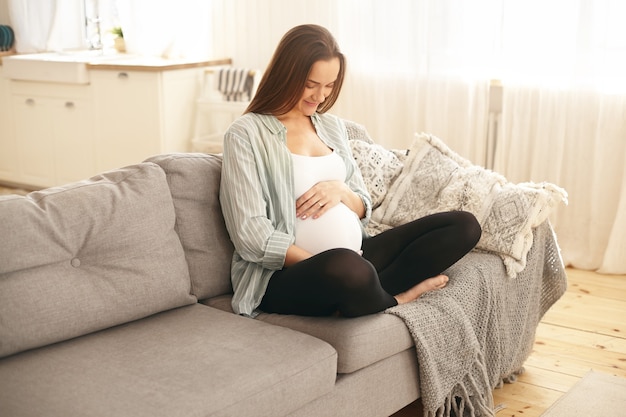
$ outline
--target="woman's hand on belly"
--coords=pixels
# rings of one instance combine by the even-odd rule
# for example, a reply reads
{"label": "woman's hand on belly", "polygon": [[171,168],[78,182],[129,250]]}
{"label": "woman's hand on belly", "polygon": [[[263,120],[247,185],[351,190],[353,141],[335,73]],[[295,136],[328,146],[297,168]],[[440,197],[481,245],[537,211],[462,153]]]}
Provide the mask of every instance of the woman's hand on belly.
{"label": "woman's hand on belly", "polygon": [[296,218],[304,219],[311,217],[315,219],[321,216],[333,207],[342,202],[358,215],[359,218],[364,217],[365,211],[361,198],[348,187],[343,181],[323,181],[317,183],[296,200]]}

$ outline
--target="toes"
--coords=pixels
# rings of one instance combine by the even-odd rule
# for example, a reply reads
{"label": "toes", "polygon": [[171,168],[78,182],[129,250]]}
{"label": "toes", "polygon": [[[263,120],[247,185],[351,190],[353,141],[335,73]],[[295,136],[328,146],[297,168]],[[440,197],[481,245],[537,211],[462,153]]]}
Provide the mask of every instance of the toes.
{"label": "toes", "polygon": [[446,286],[449,280],[450,279],[446,276],[444,275],[440,275],[439,274],[438,279],[436,286],[437,289],[440,289]]}

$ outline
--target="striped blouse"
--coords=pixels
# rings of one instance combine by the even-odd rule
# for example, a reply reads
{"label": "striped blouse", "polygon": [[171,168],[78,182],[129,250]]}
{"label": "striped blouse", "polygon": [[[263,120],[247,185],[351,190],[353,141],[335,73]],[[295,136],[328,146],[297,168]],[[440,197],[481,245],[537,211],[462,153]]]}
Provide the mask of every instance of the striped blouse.
{"label": "striped blouse", "polygon": [[[234,246],[234,251],[231,268],[231,277],[234,294],[231,305],[236,313],[249,316],[255,316],[272,273],[283,268],[287,250],[295,241],[295,202],[293,172],[291,154],[286,145],[286,128],[275,116],[247,113],[236,120],[229,128],[224,137],[223,161],[220,192],[220,201],[227,229]],[[365,238],[364,226],[370,218],[372,209],[371,200],[350,150],[345,125],[341,119],[333,115],[316,113],[311,118],[319,137],[344,160],[346,167],[346,184],[362,198],[367,213],[362,220],[362,231]]]}

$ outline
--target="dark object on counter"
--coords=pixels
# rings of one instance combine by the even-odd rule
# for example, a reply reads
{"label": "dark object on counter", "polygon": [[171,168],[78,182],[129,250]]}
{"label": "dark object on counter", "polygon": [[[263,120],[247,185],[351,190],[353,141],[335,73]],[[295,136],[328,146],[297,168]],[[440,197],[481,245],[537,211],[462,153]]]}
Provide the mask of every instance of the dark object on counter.
{"label": "dark object on counter", "polygon": [[7,51],[11,50],[15,41],[14,32],[10,26],[6,25],[0,25],[0,52]]}

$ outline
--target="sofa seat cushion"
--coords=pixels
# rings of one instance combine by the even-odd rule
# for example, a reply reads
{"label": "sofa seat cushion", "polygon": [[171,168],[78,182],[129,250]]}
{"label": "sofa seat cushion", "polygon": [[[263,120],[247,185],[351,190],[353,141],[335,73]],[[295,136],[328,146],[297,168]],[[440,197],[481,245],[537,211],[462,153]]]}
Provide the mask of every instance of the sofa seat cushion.
{"label": "sofa seat cushion", "polygon": [[[404,322],[394,315],[381,313],[354,318],[332,317],[310,317],[261,313],[255,318],[257,320],[303,332],[325,341],[334,347],[338,354],[338,372],[343,374],[356,371],[414,346],[414,342]],[[221,296],[200,301],[203,303],[225,311],[232,312],[230,301],[232,296]]]}
{"label": "sofa seat cushion", "polygon": [[33,348],[64,340],[151,315],[158,312],[197,302],[190,289],[190,280],[182,246],[174,228],[175,213],[164,171],[157,165],[145,163],[108,172],[88,180],[31,193],[25,197],[15,196],[0,197],[0,218],[10,220],[0,222],[0,357]]}
{"label": "sofa seat cushion", "polygon": [[302,333],[224,312],[196,303],[68,341],[11,356],[0,361],[0,415],[16,417],[118,416],[148,417],[205,416],[264,416],[273,417],[285,415],[333,389],[336,377],[336,352],[327,343]]}

